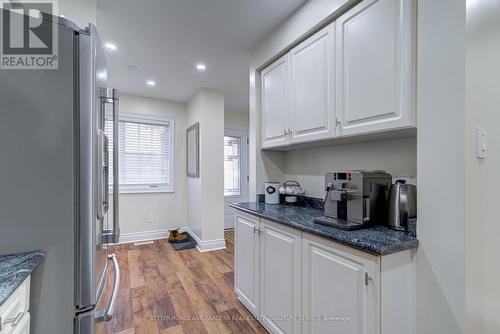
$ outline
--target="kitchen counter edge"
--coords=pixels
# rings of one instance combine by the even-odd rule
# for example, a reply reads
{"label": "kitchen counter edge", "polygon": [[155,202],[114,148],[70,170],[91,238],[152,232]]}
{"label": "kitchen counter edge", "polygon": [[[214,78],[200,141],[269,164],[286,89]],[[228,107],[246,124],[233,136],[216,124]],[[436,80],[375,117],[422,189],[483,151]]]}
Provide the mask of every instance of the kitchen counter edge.
{"label": "kitchen counter edge", "polygon": [[[254,204],[256,203],[228,203],[229,206],[237,210],[275,222],[298,229],[311,234],[325,238],[346,246],[377,256],[384,256],[404,251],[406,250],[418,248],[419,243],[418,239],[404,234],[404,232],[392,230],[384,226],[379,226],[362,229],[363,230],[346,231],[324,226],[318,227],[324,230],[328,230],[328,233],[324,232],[320,232],[305,225],[296,222],[294,223],[289,222],[284,219],[279,219],[251,209],[242,205]],[[381,247],[366,247],[359,244],[359,238],[354,239],[357,243],[344,238],[340,238],[341,235],[347,235],[350,233],[359,233],[359,231],[367,232],[376,231],[376,233],[381,234],[381,229],[387,230],[386,233],[392,235],[396,234],[405,240]],[[304,209],[300,207],[292,207],[298,210]],[[272,205],[275,206],[285,206],[284,204]],[[287,208],[292,208],[291,206],[286,206]]]}
{"label": "kitchen counter edge", "polygon": [[37,251],[24,252],[20,253],[4,255],[0,255],[0,307],[9,298],[24,281],[38,266],[46,256],[46,252],[37,250]]}

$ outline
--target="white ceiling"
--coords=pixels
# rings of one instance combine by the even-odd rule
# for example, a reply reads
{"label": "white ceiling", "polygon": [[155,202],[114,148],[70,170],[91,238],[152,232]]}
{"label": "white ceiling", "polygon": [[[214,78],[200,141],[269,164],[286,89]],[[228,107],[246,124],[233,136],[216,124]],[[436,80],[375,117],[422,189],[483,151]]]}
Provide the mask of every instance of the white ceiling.
{"label": "white ceiling", "polygon": [[[273,30],[306,0],[150,0],[146,1],[130,0],[98,0],[98,24],[102,42],[114,42],[119,49],[113,52],[107,51],[110,85],[128,93],[185,102],[201,87],[217,89],[224,92],[226,109],[237,111],[248,111],[248,93],[249,53],[257,43]],[[204,72],[200,72],[195,69],[196,62],[206,63],[208,69]],[[148,87],[145,83],[149,78],[156,81],[156,88]],[[139,70],[128,70],[127,65],[137,66]]]}

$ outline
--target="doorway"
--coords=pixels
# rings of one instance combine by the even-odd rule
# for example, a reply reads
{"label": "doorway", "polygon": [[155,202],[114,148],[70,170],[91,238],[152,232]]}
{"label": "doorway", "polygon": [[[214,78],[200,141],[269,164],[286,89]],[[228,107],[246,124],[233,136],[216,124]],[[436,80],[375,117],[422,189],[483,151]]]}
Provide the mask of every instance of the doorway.
{"label": "doorway", "polygon": [[247,129],[238,129],[226,128],[224,135],[224,196],[225,200],[224,209],[224,229],[230,229],[234,228],[234,209],[228,206],[228,203],[235,202],[244,202],[248,201],[248,133]]}

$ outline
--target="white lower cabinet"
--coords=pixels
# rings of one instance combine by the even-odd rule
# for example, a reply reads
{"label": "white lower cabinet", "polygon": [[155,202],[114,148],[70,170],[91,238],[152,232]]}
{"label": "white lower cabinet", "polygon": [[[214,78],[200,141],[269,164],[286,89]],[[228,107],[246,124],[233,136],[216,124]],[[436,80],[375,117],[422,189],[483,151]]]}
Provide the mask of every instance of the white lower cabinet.
{"label": "white lower cabinet", "polygon": [[8,298],[0,307],[0,334],[30,334],[30,329],[29,297],[30,295],[30,275],[24,281]]}
{"label": "white lower cabinet", "polygon": [[409,250],[385,256],[376,256],[299,230],[282,224],[276,223],[236,210],[235,219],[236,232],[235,245],[235,291],[239,299],[270,333],[279,334],[415,334],[415,251]]}
{"label": "white lower cabinet", "polygon": [[13,334],[29,334],[30,332],[30,313],[28,312],[26,312],[22,319],[21,319],[19,323],[14,329],[12,333]]}
{"label": "white lower cabinet", "polygon": [[303,312],[304,316],[303,327],[303,333],[328,334],[332,333],[353,334],[378,334],[379,320],[379,282],[378,257],[353,251],[346,247],[308,234],[304,234],[303,243]]}
{"label": "white lower cabinet", "polygon": [[265,327],[274,333],[285,333],[296,334],[301,333],[301,321],[296,317],[302,313],[301,252],[302,233],[298,230],[281,225],[262,219],[260,227],[260,314]]}
{"label": "white lower cabinet", "polygon": [[259,305],[259,267],[260,263],[259,258],[259,241],[257,232],[260,225],[259,218],[237,212],[235,216],[235,242],[238,246],[235,249],[235,291],[241,302],[256,316],[258,315]]}

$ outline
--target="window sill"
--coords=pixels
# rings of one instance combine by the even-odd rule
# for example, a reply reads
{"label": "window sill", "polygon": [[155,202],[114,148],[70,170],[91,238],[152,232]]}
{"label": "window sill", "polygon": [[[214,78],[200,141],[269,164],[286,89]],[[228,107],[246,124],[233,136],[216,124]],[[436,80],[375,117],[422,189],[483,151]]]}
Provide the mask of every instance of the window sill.
{"label": "window sill", "polygon": [[124,190],[120,190],[119,193],[122,194],[142,194],[161,193],[174,193],[174,190],[172,189],[126,189]]}
{"label": "window sill", "polygon": [[233,194],[231,195],[224,195],[225,198],[238,198],[243,196],[240,194]]}

